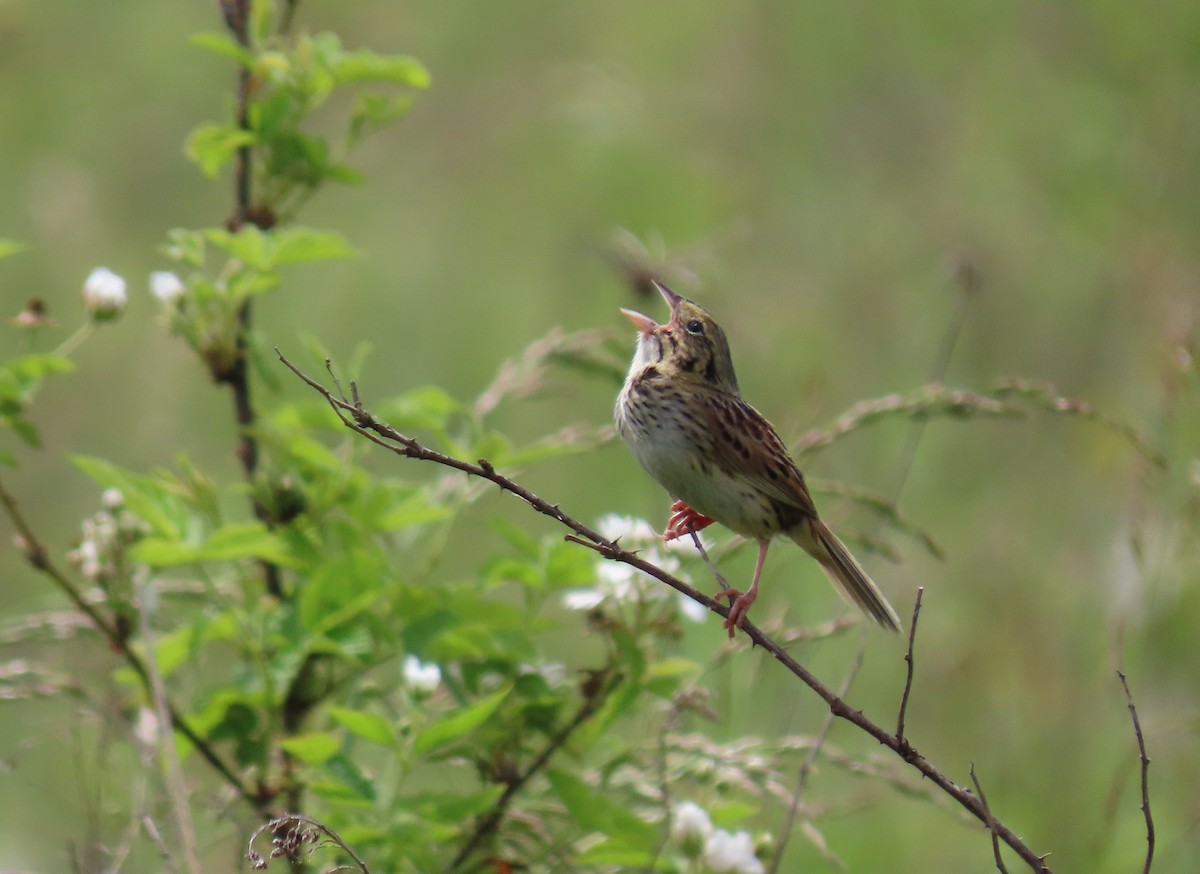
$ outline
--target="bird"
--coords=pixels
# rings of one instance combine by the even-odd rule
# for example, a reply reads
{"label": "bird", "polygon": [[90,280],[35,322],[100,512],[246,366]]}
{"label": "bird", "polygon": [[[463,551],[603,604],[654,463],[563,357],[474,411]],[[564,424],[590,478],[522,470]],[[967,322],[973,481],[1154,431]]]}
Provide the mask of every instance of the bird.
{"label": "bird", "polygon": [[654,285],[670,307],[670,320],[663,325],[635,310],[620,310],[639,331],[631,365],[614,407],[616,428],[642,467],[671,494],[675,504],[663,538],[671,540],[716,522],[759,544],[752,581],[746,592],[730,587],[717,594],[731,601],[724,627],[732,639],[755,601],[768,548],[776,534],[788,537],[814,558],[841,595],[879,625],[898,632],[901,624],[894,609],[849,550],[820,518],[802,474],[773,426],[741,396],[725,332],[706,310],[656,280]]}

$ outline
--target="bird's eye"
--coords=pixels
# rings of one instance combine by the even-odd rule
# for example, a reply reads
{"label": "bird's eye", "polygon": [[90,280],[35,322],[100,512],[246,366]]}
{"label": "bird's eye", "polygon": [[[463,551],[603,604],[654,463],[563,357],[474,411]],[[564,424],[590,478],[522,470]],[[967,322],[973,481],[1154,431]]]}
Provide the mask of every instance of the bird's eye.
{"label": "bird's eye", "polygon": [[699,335],[704,335],[704,324],[699,320],[693,319],[686,324],[686,328],[689,333]]}

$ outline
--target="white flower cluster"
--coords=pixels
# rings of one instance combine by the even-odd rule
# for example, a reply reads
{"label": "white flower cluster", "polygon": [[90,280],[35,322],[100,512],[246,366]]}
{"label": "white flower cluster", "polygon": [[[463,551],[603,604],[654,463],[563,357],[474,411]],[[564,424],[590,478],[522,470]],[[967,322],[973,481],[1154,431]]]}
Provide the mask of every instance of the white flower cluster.
{"label": "white flower cluster", "polygon": [[84,519],[81,524],[81,539],[78,547],[68,554],[68,560],[79,569],[80,573],[94,583],[110,582],[119,575],[118,564],[128,547],[145,533],[145,527],[141,520],[123,508],[123,496],[118,489],[112,488],[103,492],[101,498],[102,510],[90,517]]}
{"label": "white flower cluster", "polygon": [[[607,602],[628,603],[663,600],[671,596],[671,589],[627,564],[600,558],[596,564],[596,585],[589,588],[569,590],[564,596],[563,605],[572,610],[592,610]],[[617,514],[607,514],[600,519],[597,526],[599,533],[609,540],[619,541],[619,545],[628,550],[635,551],[645,560],[686,581],[691,581],[682,570],[680,560],[672,553],[689,551],[692,547],[691,541],[677,540],[665,544],[660,536],[647,521]],[[702,621],[708,613],[703,606],[680,595],[680,609],[686,617],[694,621]]]}
{"label": "white flower cluster", "polygon": [[715,874],[764,874],[765,866],[757,856],[753,839],[747,831],[740,831],[736,833],[714,828],[706,811],[698,805],[689,801],[681,804],[673,809],[671,836],[680,846],[686,856],[693,859],[700,858],[707,869]]}

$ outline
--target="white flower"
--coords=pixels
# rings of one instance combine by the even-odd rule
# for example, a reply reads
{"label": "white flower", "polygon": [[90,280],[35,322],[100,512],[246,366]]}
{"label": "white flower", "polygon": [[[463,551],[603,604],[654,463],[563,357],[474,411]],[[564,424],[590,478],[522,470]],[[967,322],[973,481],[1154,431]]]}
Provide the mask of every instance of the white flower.
{"label": "white flower", "polygon": [[105,321],[117,319],[124,310],[127,303],[126,284],[124,279],[107,268],[100,267],[93,270],[85,282],[82,292],[86,308],[94,321]]}
{"label": "white flower", "polygon": [[84,539],[76,550],[70,554],[70,558],[79,568],[81,574],[90,579],[94,580],[98,578],[103,570],[101,562],[99,546],[94,539]]}
{"label": "white flower", "polygon": [[679,597],[680,611],[685,618],[693,622],[697,623],[705,621],[709,615],[708,609],[702,604],[680,593]]}
{"label": "white flower", "polygon": [[563,597],[563,604],[568,610],[587,611],[597,608],[605,599],[605,595],[596,589],[582,589],[566,592]]}
{"label": "white flower", "polygon": [[[571,590],[563,596],[563,605],[572,610],[592,610],[607,601],[622,603],[633,603],[662,600],[670,596],[670,588],[628,564],[598,558],[596,565],[596,585],[588,589]],[[598,532],[607,539],[618,541],[622,548],[637,552],[642,559],[688,582],[690,578],[683,572],[680,560],[670,553],[681,548],[689,550],[694,548],[693,544],[674,541],[664,549],[661,537],[646,520],[615,514],[605,514],[597,523]],[[689,606],[687,599],[681,599],[681,608],[689,619],[700,621],[706,611],[699,605]]]}
{"label": "white flower", "polygon": [[681,804],[674,809],[671,827],[671,836],[681,847],[687,858],[695,858],[700,855],[713,831],[712,823],[706,811],[698,805],[689,801]]}
{"label": "white flower", "polygon": [[414,692],[425,693],[431,693],[436,690],[441,681],[441,670],[435,663],[423,663],[415,655],[410,655],[405,658],[403,665],[403,675],[406,683]]}
{"label": "white flower", "polygon": [[732,834],[724,830],[717,830],[708,837],[704,847],[704,862],[715,874],[765,874],[765,868],[760,860],[755,856],[753,842],[749,833],[744,831]]}
{"label": "white flower", "polygon": [[135,740],[145,751],[151,751],[156,748],[159,740],[159,724],[156,714],[152,709],[145,707],[140,707],[137,713],[137,717],[132,726],[132,732]]}
{"label": "white flower", "polygon": [[119,508],[124,504],[123,493],[116,487],[104,490],[101,495],[101,505],[106,509],[111,510]]}
{"label": "white flower", "polygon": [[184,294],[186,290],[185,286],[175,273],[168,271],[155,271],[150,274],[149,284],[151,292],[156,299],[165,304],[171,304]]}

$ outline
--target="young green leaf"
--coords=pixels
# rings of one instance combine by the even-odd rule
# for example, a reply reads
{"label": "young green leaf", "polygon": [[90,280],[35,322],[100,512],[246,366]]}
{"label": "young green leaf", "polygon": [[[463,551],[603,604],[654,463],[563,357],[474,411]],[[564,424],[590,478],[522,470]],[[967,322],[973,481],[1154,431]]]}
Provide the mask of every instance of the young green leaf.
{"label": "young green leaf", "polygon": [[341,749],[341,742],[335,735],[324,732],[313,732],[287,738],[280,741],[280,746],[294,757],[307,764],[321,764],[332,758]]}
{"label": "young green leaf", "polygon": [[337,722],[353,734],[363,739],[380,745],[394,748],[398,744],[393,723],[379,714],[337,706],[329,708],[329,715]]}
{"label": "young green leaf", "polygon": [[513,685],[508,683],[497,691],[457,711],[451,713],[428,726],[418,734],[414,741],[413,748],[418,755],[426,755],[446,746],[462,738],[489,719],[513,689]]}

